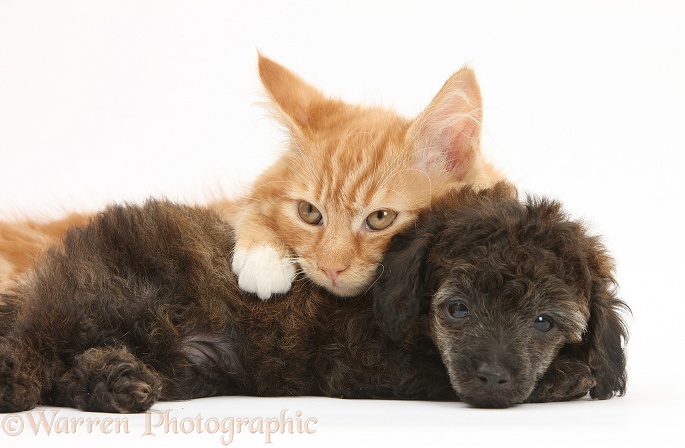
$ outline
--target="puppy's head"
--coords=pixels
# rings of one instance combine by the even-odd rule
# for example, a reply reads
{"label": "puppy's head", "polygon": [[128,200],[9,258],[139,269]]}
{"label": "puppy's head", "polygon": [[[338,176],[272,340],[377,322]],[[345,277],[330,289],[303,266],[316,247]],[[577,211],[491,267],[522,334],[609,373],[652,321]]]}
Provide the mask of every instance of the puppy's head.
{"label": "puppy's head", "polygon": [[526,401],[561,349],[587,364],[594,378],[591,397],[608,398],[625,392],[625,359],[623,347],[627,334],[618,312],[623,305],[614,295],[612,274],[613,264],[598,239],[590,236],[580,223],[569,220],[556,202],[530,199],[522,203],[510,186],[500,184],[490,189],[476,192],[469,188],[453,193],[434,203],[431,210],[421,215],[414,226],[393,238],[383,262],[383,272],[374,288],[374,307],[380,327],[393,339],[400,339],[422,314],[430,319],[431,336],[440,351],[454,389],[463,401],[478,407],[505,407]]}

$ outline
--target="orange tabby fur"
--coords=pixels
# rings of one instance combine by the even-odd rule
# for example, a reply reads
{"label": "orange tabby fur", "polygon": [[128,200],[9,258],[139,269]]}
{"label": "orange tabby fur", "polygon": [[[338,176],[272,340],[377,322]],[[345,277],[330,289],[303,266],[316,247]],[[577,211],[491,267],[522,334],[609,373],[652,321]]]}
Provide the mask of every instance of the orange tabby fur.
{"label": "orange tabby fur", "polygon": [[[357,295],[372,283],[381,256],[391,236],[413,221],[418,210],[429,205],[431,198],[466,183],[482,186],[490,185],[503,178],[483,157],[480,150],[482,111],[480,91],[474,74],[469,68],[464,68],[450,78],[426,110],[414,120],[407,120],[388,110],[350,105],[338,100],[327,98],[292,72],[260,55],[259,64],[261,79],[274,104],[279,119],[289,130],[292,144],[276,163],[258,178],[250,196],[240,200],[238,211],[230,216],[236,230],[237,241],[233,267],[242,288],[265,298],[288,289],[297,264],[310,280],[341,296]],[[385,230],[372,231],[365,227],[365,218],[377,210],[391,210],[398,213],[395,222]],[[310,203],[323,214],[323,221],[318,225],[308,224],[298,217],[297,206],[301,200]]]}
{"label": "orange tabby fur", "polygon": [[[412,222],[418,210],[429,205],[431,198],[467,183],[485,187],[503,178],[479,151],[483,101],[472,69],[464,68],[451,77],[423,113],[411,121],[385,109],[356,106],[326,97],[289,70],[260,55],[259,72],[278,119],[287,127],[292,143],[276,162],[257,179],[250,194],[234,202],[220,200],[211,205],[223,210],[234,226],[237,240],[234,270],[238,275],[241,287],[265,299],[276,293],[288,291],[298,265],[311,281],[343,296],[357,294],[372,283],[380,258],[391,236]],[[69,225],[86,223],[88,215],[73,214],[61,220],[43,223],[35,222],[0,223],[0,292],[31,265],[31,261],[38,253],[61,237]],[[384,230],[372,231],[365,224],[366,217],[379,210],[390,210],[398,213],[394,223]],[[321,225],[305,224],[298,215],[297,203],[305,200],[321,211],[323,218]]]}
{"label": "orange tabby fur", "polygon": [[5,291],[10,285],[11,281],[30,268],[36,256],[46,248],[62,237],[68,228],[74,225],[81,225],[86,223],[90,217],[84,214],[72,213],[61,219],[47,222],[42,222],[29,220],[13,222],[0,222],[0,292]]}

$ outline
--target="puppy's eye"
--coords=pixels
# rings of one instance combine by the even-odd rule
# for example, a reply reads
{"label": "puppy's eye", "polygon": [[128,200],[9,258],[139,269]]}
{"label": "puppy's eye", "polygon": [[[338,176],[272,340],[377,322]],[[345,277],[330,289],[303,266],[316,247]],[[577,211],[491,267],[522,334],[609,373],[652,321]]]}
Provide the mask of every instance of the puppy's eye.
{"label": "puppy's eye", "polygon": [[321,223],[322,219],[322,214],[316,207],[309,203],[305,201],[300,201],[298,205],[298,213],[301,219],[305,222],[312,225],[317,225]]}
{"label": "puppy's eye", "polygon": [[537,317],[533,322],[533,327],[538,330],[542,332],[547,332],[553,328],[554,322],[551,317],[543,314]]}
{"label": "puppy's eye", "polygon": [[456,301],[448,305],[448,311],[450,315],[454,318],[459,319],[469,316],[469,311],[468,307],[465,302],[461,301]]}
{"label": "puppy's eye", "polygon": [[394,221],[397,215],[397,212],[390,210],[377,210],[369,215],[366,219],[365,223],[368,228],[375,231],[382,230],[390,226]]}

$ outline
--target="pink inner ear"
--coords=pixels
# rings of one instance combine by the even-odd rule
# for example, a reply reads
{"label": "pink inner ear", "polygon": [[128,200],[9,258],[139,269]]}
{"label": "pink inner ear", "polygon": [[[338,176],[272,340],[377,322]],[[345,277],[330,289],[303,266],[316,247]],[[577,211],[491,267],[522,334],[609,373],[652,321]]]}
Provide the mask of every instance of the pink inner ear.
{"label": "pink inner ear", "polygon": [[482,114],[482,102],[478,85],[473,72],[468,69],[462,69],[450,78],[426,109],[414,122],[408,132],[408,138],[422,153],[419,157],[419,163],[428,166],[432,165],[447,169],[453,178],[458,181],[464,180],[472,172],[479,151]]}
{"label": "pink inner ear", "polygon": [[472,167],[475,156],[477,141],[478,124],[467,119],[459,123],[461,126],[444,129],[438,140],[438,146],[443,153],[447,163],[447,167],[455,180],[462,180]]}

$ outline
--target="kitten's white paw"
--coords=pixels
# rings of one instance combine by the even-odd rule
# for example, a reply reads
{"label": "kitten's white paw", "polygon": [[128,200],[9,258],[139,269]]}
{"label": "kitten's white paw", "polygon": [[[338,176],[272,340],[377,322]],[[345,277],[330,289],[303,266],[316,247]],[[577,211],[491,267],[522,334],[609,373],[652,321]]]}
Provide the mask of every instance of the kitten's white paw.
{"label": "kitten's white paw", "polygon": [[266,300],[275,294],[284,293],[290,290],[292,282],[295,277],[295,267],[286,259],[282,258],[279,252],[270,246],[261,246],[247,250],[236,249],[233,256],[232,267],[233,272],[238,276],[238,284],[241,290],[252,293],[256,293],[260,299]]}

